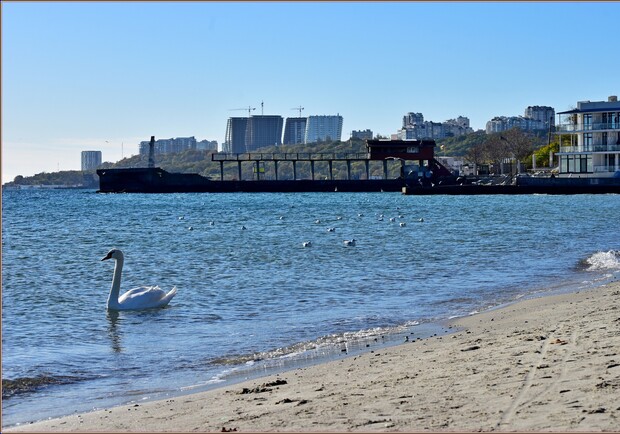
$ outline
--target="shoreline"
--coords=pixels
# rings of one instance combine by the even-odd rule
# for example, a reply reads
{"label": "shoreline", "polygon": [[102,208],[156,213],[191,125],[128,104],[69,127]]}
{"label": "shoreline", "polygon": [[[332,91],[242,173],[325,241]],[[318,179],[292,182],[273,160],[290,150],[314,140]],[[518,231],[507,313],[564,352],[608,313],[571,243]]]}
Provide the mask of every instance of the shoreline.
{"label": "shoreline", "polygon": [[494,430],[615,431],[620,424],[620,405],[616,402],[620,388],[620,282],[614,282],[580,291],[526,299],[466,317],[452,319],[446,324],[457,330],[453,333],[409,342],[360,354],[168,399],[126,405],[17,426],[3,427],[3,432],[100,431],[219,431],[223,429],[245,431],[343,431]]}

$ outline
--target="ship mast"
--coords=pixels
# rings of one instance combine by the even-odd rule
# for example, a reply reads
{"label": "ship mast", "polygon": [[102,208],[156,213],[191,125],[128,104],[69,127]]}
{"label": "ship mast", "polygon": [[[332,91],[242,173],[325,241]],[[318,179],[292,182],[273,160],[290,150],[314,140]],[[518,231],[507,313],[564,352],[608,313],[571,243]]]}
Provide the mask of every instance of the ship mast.
{"label": "ship mast", "polygon": [[149,152],[148,167],[150,168],[154,168],[154,150],[155,140],[155,136],[151,136],[150,142],[149,145]]}

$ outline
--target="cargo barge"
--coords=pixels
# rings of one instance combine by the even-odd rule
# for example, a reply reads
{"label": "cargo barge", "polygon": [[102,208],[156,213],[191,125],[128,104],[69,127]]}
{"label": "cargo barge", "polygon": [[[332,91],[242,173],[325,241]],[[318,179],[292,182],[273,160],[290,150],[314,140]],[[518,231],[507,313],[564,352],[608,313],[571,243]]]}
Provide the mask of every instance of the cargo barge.
{"label": "cargo barge", "polygon": [[[148,167],[142,168],[98,169],[99,193],[193,193],[198,192],[215,193],[250,192],[401,192],[408,183],[414,184],[440,182],[444,183],[453,182],[456,178],[449,170],[434,158],[435,140],[411,140],[403,141],[367,140],[368,153],[359,154],[313,154],[309,153],[279,154],[246,153],[238,154],[212,153],[212,161],[220,164],[220,180],[212,179],[198,174],[184,173],[172,173],[154,166],[154,137],[151,137]],[[334,179],[332,168],[335,161],[344,162],[347,166],[347,179]],[[351,165],[356,162],[365,164],[366,179],[351,179]],[[293,179],[283,180],[278,178],[278,165],[292,164],[293,172]],[[324,179],[315,179],[315,165],[318,161],[329,165],[329,176]],[[237,180],[224,180],[224,163],[237,165]],[[310,166],[310,179],[297,179],[297,165],[304,162]],[[261,165],[273,164],[276,179],[261,179]],[[255,180],[243,180],[242,163],[254,165]],[[370,175],[370,163],[383,167],[383,179],[373,179]],[[390,164],[399,166],[399,177],[392,179],[388,178]]]}
{"label": "cargo barge", "polygon": [[[509,185],[477,185],[463,177],[458,177],[434,158],[435,141],[431,140],[367,140],[368,152],[360,155],[320,154],[212,154],[212,161],[220,163],[220,180],[215,180],[198,174],[184,173],[172,173],[154,166],[153,149],[154,137],[151,137],[151,148],[149,154],[149,168],[98,169],[100,193],[207,193],[266,192],[400,192],[406,195],[474,195],[497,194],[620,194],[620,177],[547,177],[543,178],[519,176]],[[347,165],[348,179],[334,179],[332,172],[333,161],[344,161]],[[278,165],[284,162],[293,165],[294,179],[278,180]],[[301,162],[309,162],[311,167],[311,179],[296,179],[296,165]],[[329,164],[329,177],[325,179],[315,179],[314,166],[318,160]],[[352,162],[362,162],[366,169],[366,179],[351,179],[351,166]],[[239,180],[224,180],[224,163],[237,163]],[[274,164],[276,179],[260,179],[261,164]],[[242,166],[243,162],[254,165],[255,180],[242,180]],[[372,161],[383,166],[383,179],[371,179],[369,166]],[[388,179],[388,164],[398,164],[400,176],[394,179]]]}

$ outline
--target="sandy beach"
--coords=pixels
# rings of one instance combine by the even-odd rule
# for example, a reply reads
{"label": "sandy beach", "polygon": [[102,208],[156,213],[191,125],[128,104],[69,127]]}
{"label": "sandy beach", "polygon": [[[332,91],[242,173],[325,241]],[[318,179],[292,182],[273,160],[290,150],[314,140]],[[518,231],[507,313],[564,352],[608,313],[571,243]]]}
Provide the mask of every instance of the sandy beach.
{"label": "sandy beach", "polygon": [[508,306],[453,321],[450,326],[458,331],[448,335],[409,342],[364,354],[205,392],[165,400],[123,406],[14,427],[3,432],[100,431],[171,431],[175,432],[240,431],[610,431],[620,431],[620,282],[615,282],[595,289],[522,301]]}

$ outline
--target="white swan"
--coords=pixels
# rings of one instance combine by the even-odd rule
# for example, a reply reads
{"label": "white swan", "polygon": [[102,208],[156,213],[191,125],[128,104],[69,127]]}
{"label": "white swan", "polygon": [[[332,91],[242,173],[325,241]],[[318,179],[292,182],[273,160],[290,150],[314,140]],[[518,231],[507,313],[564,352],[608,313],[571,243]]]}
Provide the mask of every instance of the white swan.
{"label": "white swan", "polygon": [[112,259],[116,261],[111,289],[107,303],[107,310],[138,310],[163,307],[167,305],[177,292],[175,287],[167,293],[157,286],[151,287],[146,286],[134,288],[129,290],[119,297],[122,270],[124,262],[124,255],[122,251],[117,249],[111,249],[108,253],[101,261]]}

